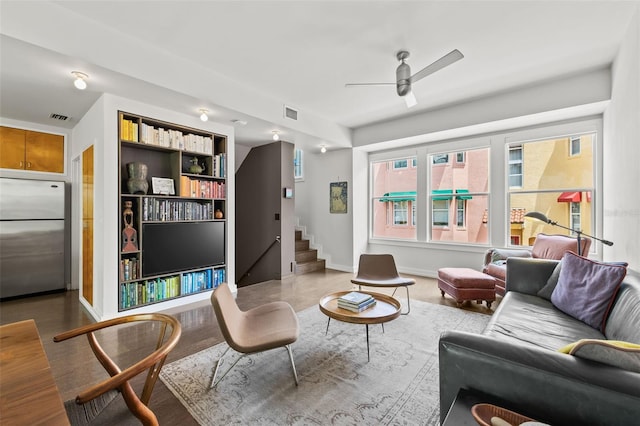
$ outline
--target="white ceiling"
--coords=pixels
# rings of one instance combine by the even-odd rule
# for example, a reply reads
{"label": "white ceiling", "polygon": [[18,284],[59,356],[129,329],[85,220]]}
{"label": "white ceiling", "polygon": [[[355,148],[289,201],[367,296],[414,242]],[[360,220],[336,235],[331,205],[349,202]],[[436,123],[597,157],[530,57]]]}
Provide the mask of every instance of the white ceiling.
{"label": "white ceiling", "polygon": [[[269,142],[272,129],[281,129],[284,140],[313,145],[325,143],[330,147],[348,146],[350,129],[420,111],[590,69],[609,66],[639,1],[266,1],[0,1],[1,117],[72,128],[103,91],[131,98],[190,114],[202,106],[211,110],[211,119],[227,124],[234,118],[249,121],[249,125],[236,128],[236,142],[251,145]],[[414,73],[457,47],[466,58],[414,84],[413,90],[419,103],[409,111],[393,87],[344,88],[346,82],[394,82],[397,50],[404,49],[412,53],[408,61]],[[89,73],[89,89],[81,93],[72,88],[70,71],[79,70]],[[298,109],[300,120],[296,124],[282,118],[283,104]],[[57,123],[48,118],[52,112],[74,117],[66,124]]]}

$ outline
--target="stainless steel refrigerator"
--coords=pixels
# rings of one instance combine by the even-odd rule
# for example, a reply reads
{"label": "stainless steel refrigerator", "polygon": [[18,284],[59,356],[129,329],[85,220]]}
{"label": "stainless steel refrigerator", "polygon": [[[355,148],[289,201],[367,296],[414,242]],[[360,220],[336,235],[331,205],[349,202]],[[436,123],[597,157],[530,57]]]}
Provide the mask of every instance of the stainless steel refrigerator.
{"label": "stainless steel refrigerator", "polygon": [[64,289],[65,251],[65,182],[6,178],[0,178],[0,299],[35,293]]}

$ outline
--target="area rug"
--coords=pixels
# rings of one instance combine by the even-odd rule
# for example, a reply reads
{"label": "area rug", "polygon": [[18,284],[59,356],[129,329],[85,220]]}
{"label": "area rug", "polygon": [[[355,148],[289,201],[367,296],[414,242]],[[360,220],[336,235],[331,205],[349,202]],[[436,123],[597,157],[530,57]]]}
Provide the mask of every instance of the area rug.
{"label": "area rug", "polygon": [[[365,326],[331,320],[326,336],[327,317],[316,306],[298,313],[301,330],[300,337],[292,346],[300,386],[295,386],[287,351],[283,348],[244,357],[218,385],[216,389],[207,390],[215,362],[227,347],[225,342],[166,365],[159,377],[201,425],[243,424],[252,425],[438,425],[439,420],[438,341],[441,332],[452,329],[480,333],[491,317],[483,314],[411,300],[411,313],[385,324],[384,331],[380,325],[369,326],[370,362],[367,358]],[[220,368],[223,373],[239,355],[229,350]]]}

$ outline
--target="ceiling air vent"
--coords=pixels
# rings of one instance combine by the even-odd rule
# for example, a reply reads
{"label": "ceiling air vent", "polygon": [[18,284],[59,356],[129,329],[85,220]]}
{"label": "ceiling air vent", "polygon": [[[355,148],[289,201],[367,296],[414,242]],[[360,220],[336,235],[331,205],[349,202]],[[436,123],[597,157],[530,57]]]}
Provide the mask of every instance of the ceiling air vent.
{"label": "ceiling air vent", "polygon": [[298,116],[298,111],[292,108],[285,105],[284,108],[284,117],[289,119],[296,120],[297,122]]}
{"label": "ceiling air vent", "polygon": [[51,120],[52,119],[63,121],[67,121],[69,118],[68,116],[60,114],[52,113],[50,116]]}

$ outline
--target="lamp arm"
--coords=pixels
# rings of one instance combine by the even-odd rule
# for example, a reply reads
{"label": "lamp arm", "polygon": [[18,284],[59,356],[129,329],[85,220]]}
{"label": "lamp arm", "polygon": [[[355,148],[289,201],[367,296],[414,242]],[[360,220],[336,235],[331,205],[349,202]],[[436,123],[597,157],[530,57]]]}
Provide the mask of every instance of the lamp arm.
{"label": "lamp arm", "polygon": [[612,246],[613,242],[593,236],[585,233],[579,230],[575,230],[569,227],[567,227],[558,223],[554,221],[549,220],[548,223],[554,226],[557,226],[575,233],[580,237],[581,236],[585,236],[593,239],[599,241],[608,246]]}

